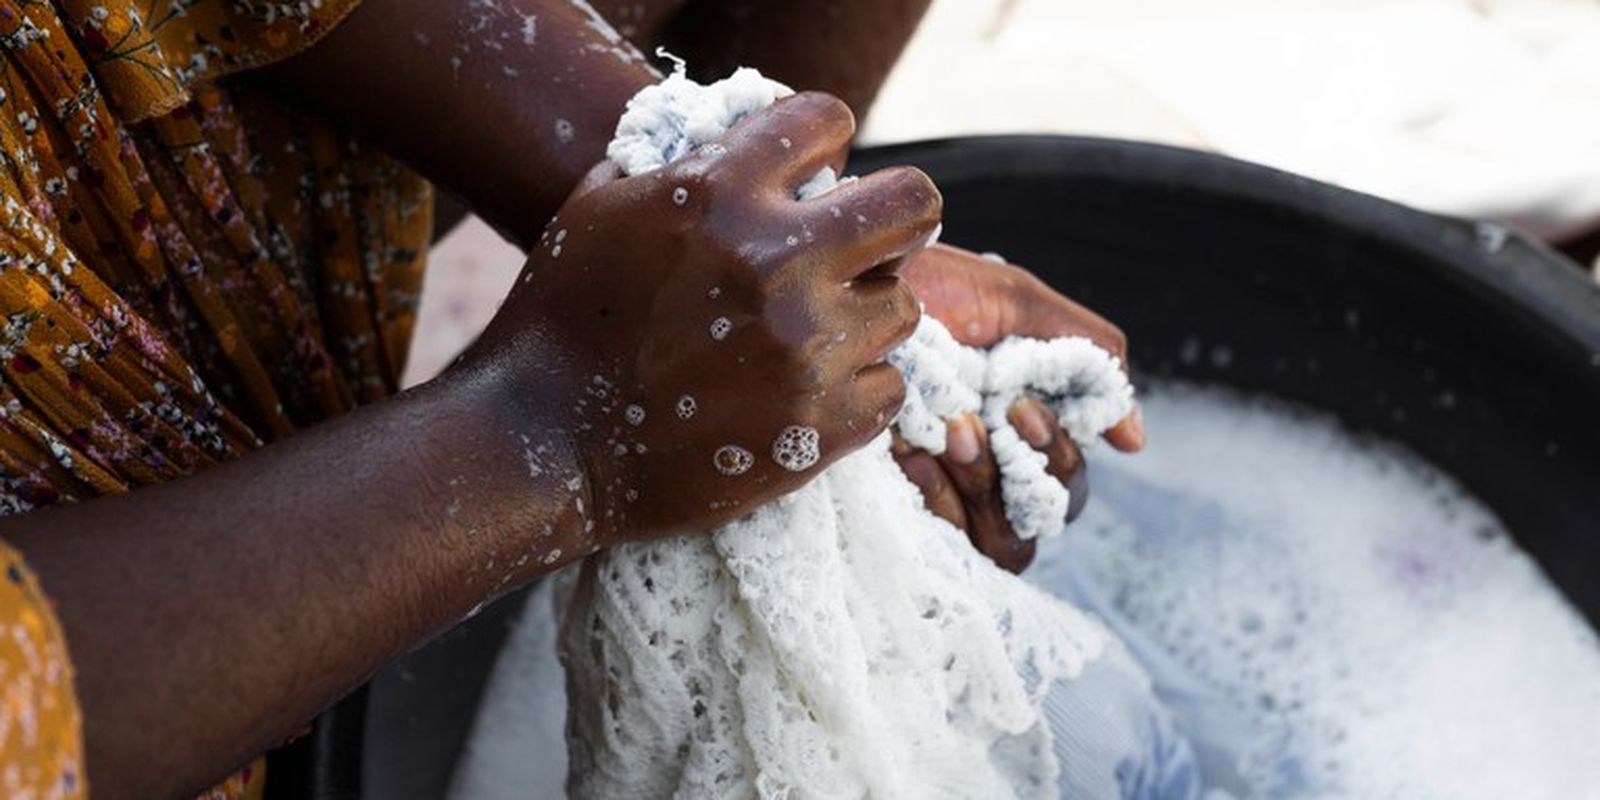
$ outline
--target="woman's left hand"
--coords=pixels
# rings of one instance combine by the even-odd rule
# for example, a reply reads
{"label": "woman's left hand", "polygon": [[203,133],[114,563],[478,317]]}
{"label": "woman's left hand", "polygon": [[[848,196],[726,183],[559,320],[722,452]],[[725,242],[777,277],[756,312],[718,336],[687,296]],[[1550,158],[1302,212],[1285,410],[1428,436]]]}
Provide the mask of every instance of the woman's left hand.
{"label": "woman's left hand", "polygon": [[[928,314],[942,321],[958,341],[974,347],[990,347],[1010,335],[1043,338],[1082,335],[1121,358],[1126,369],[1126,337],[1115,325],[1058,293],[1024,269],[950,246],[938,245],[923,253],[901,272]],[[999,475],[983,424],[973,415],[951,423],[945,453],[938,457],[896,441],[895,457],[906,474],[922,491],[929,510],[967,531],[975,547],[1004,568],[1020,573],[1034,558],[1035,542],[1018,537],[1007,522],[999,487]],[[1011,408],[1008,418],[1026,441],[1049,459],[1048,471],[1072,491],[1068,522],[1079,516],[1088,498],[1087,468],[1081,452],[1061,428],[1051,412],[1039,401],[1023,400]],[[1138,407],[1103,437],[1112,447],[1124,452],[1136,452],[1144,447],[1144,433]]]}

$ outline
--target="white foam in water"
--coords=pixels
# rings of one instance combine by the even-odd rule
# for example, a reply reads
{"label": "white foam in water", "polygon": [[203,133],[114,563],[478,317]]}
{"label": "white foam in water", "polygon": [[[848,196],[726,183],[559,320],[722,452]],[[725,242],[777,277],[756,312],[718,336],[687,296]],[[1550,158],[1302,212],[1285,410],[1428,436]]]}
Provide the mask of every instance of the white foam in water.
{"label": "white foam in water", "polygon": [[1242,756],[1241,771],[1255,796],[1380,798],[1600,798],[1600,647],[1593,632],[1516,546],[1491,514],[1446,476],[1395,446],[1353,438],[1324,417],[1215,390],[1167,385],[1143,401],[1152,445],[1138,457],[1101,456],[1093,465],[1094,500],[1069,535],[1045,542],[1030,579],[1043,586],[1088,585],[1148,638],[1153,676],[1168,688],[1192,679],[1216,693],[1215,702],[1180,700],[1173,705],[1180,718],[1236,719],[1240,730],[1200,732]]}

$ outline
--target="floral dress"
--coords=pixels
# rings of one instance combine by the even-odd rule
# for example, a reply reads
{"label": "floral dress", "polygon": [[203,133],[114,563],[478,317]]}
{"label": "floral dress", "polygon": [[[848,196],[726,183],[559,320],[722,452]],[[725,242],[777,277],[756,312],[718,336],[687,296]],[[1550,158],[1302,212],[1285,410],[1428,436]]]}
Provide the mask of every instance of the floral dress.
{"label": "floral dress", "polygon": [[[422,179],[379,152],[226,76],[291,55],[312,44],[352,9],[358,0],[0,0],[0,513],[15,513],[168,481],[395,392],[413,325],[432,222],[432,191]],[[85,796],[80,721],[66,644],[46,598],[16,551],[0,546],[0,794],[21,799]],[[259,763],[207,795],[226,799],[260,792]]]}

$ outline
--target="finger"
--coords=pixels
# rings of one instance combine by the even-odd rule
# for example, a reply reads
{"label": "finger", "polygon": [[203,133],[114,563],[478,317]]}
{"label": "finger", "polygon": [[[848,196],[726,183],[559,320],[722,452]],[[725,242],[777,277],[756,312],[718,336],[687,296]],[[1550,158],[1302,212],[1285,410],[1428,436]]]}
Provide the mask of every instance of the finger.
{"label": "finger", "polygon": [[905,475],[919,490],[923,497],[925,506],[929,511],[958,528],[965,530],[967,523],[965,511],[958,493],[936,458],[927,452],[913,448],[897,436],[892,449],[894,457]]}
{"label": "finger", "polygon": [[1113,354],[1118,358],[1125,373],[1128,369],[1128,349],[1127,338],[1121,329],[1097,313],[1067,297],[1057,294],[1057,301],[1061,307],[1056,313],[1065,316],[1069,314],[1072,318],[1071,322],[1061,322],[1062,326],[1065,330],[1055,335],[1078,335],[1087,338],[1101,348]]}
{"label": "finger", "polygon": [[[1115,325],[1094,311],[1067,297],[1026,269],[1013,265],[989,265],[987,269],[1000,270],[1010,275],[1005,284],[1009,290],[1010,300],[1019,310],[1005,334],[1047,339],[1066,336],[1079,336],[1087,338],[1123,361],[1126,369],[1128,347],[1126,335]],[[948,252],[962,254],[971,259],[983,258],[949,247]]]}
{"label": "finger", "polygon": [[838,418],[844,420],[842,436],[850,450],[856,449],[874,438],[888,426],[905,402],[905,382],[899,371],[886,363],[878,363],[859,369],[850,379],[848,385],[835,393],[845,397],[848,407]]}
{"label": "finger", "polygon": [[[1130,374],[1127,337],[1122,330],[1091,310],[1060,294],[1029,275],[1029,281],[1019,291],[1048,301],[1048,311],[1019,314],[1022,323],[1011,333],[1044,338],[1063,336],[1083,336],[1118,358],[1120,368],[1125,375]],[[1137,404],[1127,416],[1103,434],[1103,438],[1114,448],[1122,452],[1135,453],[1143,449],[1146,443],[1142,415]]]}
{"label": "finger", "polygon": [[784,99],[750,116],[724,134],[718,142],[724,152],[718,156],[713,169],[727,172],[746,181],[781,189],[785,198],[792,199],[796,189],[825,167],[842,167],[855,132],[855,118],[849,107],[836,97],[818,92],[804,92]]}
{"label": "finger", "polygon": [[912,167],[894,167],[876,172],[806,204],[805,227],[813,233],[815,244],[807,250],[828,267],[831,276],[841,281],[892,274],[928,245],[942,218],[942,196],[926,174]]}
{"label": "finger", "polygon": [[626,177],[620,166],[609,158],[603,160],[590,169],[580,181],[572,193],[572,197],[582,196],[603,186]]}
{"label": "finger", "polygon": [[1033,543],[1016,536],[1005,516],[999,492],[999,474],[983,424],[974,416],[968,415],[951,422],[946,452],[938,460],[960,495],[968,522],[966,529],[973,546],[1004,569],[1019,573],[1032,560],[1034,549]]}
{"label": "finger", "polygon": [[1023,399],[1008,409],[1008,419],[1024,441],[1047,458],[1046,471],[1069,490],[1070,500],[1066,521],[1070,522],[1076,519],[1086,505],[1089,497],[1088,470],[1080,449],[1061,428],[1053,412],[1044,404],[1034,399]]}
{"label": "finger", "polygon": [[920,305],[909,286],[897,279],[885,279],[844,289],[838,302],[849,323],[833,336],[845,335],[842,344],[849,363],[858,367],[883,361],[889,352],[911,337],[922,317]]}
{"label": "finger", "polygon": [[1146,444],[1146,435],[1142,419],[1142,409],[1136,404],[1130,413],[1104,434],[1105,441],[1120,452],[1135,453],[1143,450]]}

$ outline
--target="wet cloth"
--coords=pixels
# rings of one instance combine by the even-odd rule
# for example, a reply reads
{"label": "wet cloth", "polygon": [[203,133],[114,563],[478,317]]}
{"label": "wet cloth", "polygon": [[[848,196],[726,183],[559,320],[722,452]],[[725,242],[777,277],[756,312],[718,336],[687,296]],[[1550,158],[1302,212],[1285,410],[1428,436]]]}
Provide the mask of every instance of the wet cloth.
{"label": "wet cloth", "polygon": [[[1187,736],[1174,721],[1145,670],[1120,643],[1113,643],[1074,679],[1054,685],[1044,698],[1043,711],[1051,730],[1055,756],[1061,768],[1056,796],[1079,800],[1227,800],[1216,784],[1202,785],[1211,777],[1197,760]],[[561,666],[557,658],[558,621],[563,613],[558,583],[571,575],[542,581],[529,595],[497,659],[447,796],[456,800],[520,800],[564,795],[568,766],[564,728],[568,712]]]}
{"label": "wet cloth", "polygon": [[[974,550],[964,534],[931,514],[891,458],[886,435],[836,462],[804,488],[707,534],[614,548],[585,562],[565,614],[560,644],[567,688],[567,793],[576,797],[966,797],[1190,798],[1200,791],[1193,758],[1151,691],[1150,681],[1096,622],[999,569]],[[961,348],[938,323],[927,319],[892,358],[908,383],[906,404],[894,424],[915,445],[942,448],[946,417],[982,409],[995,447],[1007,510],[1030,509],[1012,522],[1023,534],[1061,527],[1070,498],[1004,420],[1004,409],[1025,391],[1039,391],[1074,438],[1086,443],[1129,413],[1132,392],[1117,360],[1084,340],[1009,340],[988,351]],[[548,698],[555,693],[542,603],[524,618],[528,641],[508,647],[485,696],[487,706],[456,787],[460,797],[482,798],[525,795],[527,763],[549,753]],[[710,143],[742,119],[789,92],[751,69],[705,87],[677,73],[631,100],[608,153],[628,174],[647,172]],[[797,472],[817,462],[816,431],[791,426],[774,441],[770,457]],[[796,191],[801,203],[830,191],[837,180],[827,169]],[[1005,433],[1024,451],[1006,455]]]}
{"label": "wet cloth", "polygon": [[[226,76],[302,51],[355,7],[355,0],[0,0],[0,424],[0,513],[17,513],[163,482],[225,460],[394,391],[405,357],[433,223],[429,185],[390,159],[308,115],[291,110]],[[84,794],[79,716],[66,650],[49,605],[16,554],[3,548],[9,579],[0,583],[0,691],[0,795],[74,798]],[[260,767],[239,774],[207,796],[241,797],[260,790]]]}
{"label": "wet cloth", "polygon": [[[1046,696],[1043,708],[1053,734],[1053,748],[1060,767],[1057,797],[1099,800],[1188,800],[1202,796],[1202,775],[1189,741],[1153,691],[1152,681],[1119,641],[1070,682],[1057,683]],[[1213,800],[1226,796],[1213,794]]]}

